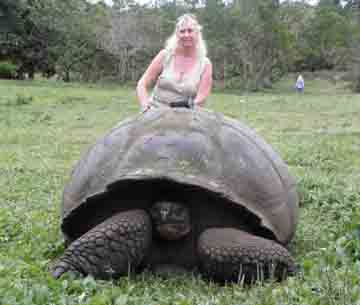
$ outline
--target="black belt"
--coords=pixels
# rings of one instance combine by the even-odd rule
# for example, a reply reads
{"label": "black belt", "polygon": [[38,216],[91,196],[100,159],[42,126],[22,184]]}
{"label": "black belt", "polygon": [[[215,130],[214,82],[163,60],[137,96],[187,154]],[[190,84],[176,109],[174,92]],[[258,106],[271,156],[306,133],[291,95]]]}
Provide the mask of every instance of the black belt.
{"label": "black belt", "polygon": [[186,100],[175,102],[171,102],[169,103],[170,107],[175,108],[187,108],[191,109],[194,108],[194,103],[192,98],[189,98]]}
{"label": "black belt", "polygon": [[180,101],[178,102],[170,102],[169,105],[170,107],[175,108],[190,108],[190,106],[188,102],[189,101]]}
{"label": "black belt", "polygon": [[187,108],[191,109],[194,108],[194,103],[192,98],[190,97],[183,100],[178,101],[174,102],[169,102],[169,103],[165,101],[155,97],[153,97],[153,100],[162,104],[167,105],[172,108]]}

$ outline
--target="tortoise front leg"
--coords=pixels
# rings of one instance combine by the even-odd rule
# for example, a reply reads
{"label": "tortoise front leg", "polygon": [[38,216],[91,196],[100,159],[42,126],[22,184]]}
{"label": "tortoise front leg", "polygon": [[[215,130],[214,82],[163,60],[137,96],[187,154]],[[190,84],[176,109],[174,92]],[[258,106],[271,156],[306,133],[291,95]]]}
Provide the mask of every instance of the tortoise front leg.
{"label": "tortoise front leg", "polygon": [[137,267],[147,253],[150,247],[152,237],[152,233],[150,217],[143,210],[133,210],[119,213],[101,223],[69,245],[62,257],[52,266],[51,270],[52,274],[55,278],[59,278],[62,274],[69,271],[75,273],[79,273],[83,275],[92,275],[97,278],[105,279],[128,274],[130,268]]}
{"label": "tortoise front leg", "polygon": [[222,281],[233,281],[249,283],[271,277],[272,276],[278,279],[283,279],[286,275],[294,273],[295,269],[294,261],[287,249],[274,241],[255,236],[240,230],[229,228],[213,228],[205,231],[200,235],[198,243],[198,253],[200,261],[200,267],[203,273],[209,277]]}

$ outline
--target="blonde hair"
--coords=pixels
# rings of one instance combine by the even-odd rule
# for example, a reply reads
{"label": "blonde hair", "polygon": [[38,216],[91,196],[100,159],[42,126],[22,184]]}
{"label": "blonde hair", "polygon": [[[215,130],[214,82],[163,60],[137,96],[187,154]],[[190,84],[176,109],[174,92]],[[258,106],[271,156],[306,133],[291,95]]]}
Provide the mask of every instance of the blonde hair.
{"label": "blonde hair", "polygon": [[196,48],[197,50],[197,57],[200,61],[201,60],[207,57],[207,48],[204,40],[202,34],[202,28],[197,19],[195,15],[191,14],[184,14],[178,18],[176,24],[175,29],[173,33],[167,40],[165,44],[165,49],[169,51],[172,56],[175,52],[175,51],[178,46],[178,40],[176,35],[178,30],[186,23],[189,22],[193,23],[194,29],[198,34],[198,40]]}

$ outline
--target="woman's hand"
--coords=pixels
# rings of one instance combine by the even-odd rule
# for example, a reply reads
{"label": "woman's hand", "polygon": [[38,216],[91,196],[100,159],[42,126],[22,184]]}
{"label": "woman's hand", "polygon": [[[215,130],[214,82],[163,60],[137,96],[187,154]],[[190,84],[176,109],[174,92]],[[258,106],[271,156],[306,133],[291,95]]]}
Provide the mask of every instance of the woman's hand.
{"label": "woman's hand", "polygon": [[151,105],[148,100],[146,103],[142,103],[141,106],[141,113],[145,113],[146,112],[151,108]]}

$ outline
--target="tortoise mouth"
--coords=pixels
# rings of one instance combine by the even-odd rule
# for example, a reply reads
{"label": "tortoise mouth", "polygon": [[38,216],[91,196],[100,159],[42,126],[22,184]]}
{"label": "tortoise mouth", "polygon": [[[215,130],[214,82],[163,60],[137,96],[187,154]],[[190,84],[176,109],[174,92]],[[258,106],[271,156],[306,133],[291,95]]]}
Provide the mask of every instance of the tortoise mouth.
{"label": "tortoise mouth", "polygon": [[156,225],[156,230],[161,238],[167,240],[178,240],[184,237],[190,233],[191,229],[192,228],[188,225],[184,224],[158,224],[160,225]]}

